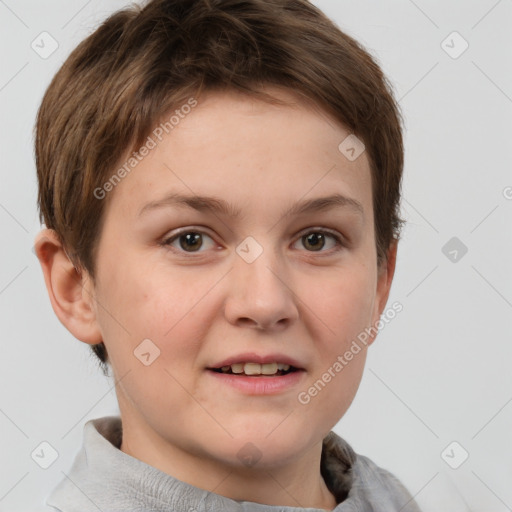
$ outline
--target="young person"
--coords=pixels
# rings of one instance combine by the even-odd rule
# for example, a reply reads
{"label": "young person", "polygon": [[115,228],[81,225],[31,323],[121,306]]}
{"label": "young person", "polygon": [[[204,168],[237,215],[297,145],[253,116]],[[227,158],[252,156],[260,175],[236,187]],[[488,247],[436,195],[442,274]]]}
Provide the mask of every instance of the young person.
{"label": "young person", "polygon": [[35,244],[54,312],[75,338],[90,345],[106,374],[114,377],[121,415],[90,420],[84,426],[84,443],[68,475],[50,495],[46,503],[60,511],[208,510],[418,512],[412,496],[394,476],[354,450],[331,430],[350,406],[362,377],[367,348],[376,338],[378,321],[385,310],[394,273],[400,226],[399,208],[403,155],[400,115],[388,82],[373,57],[306,0],[156,0],[115,13],[73,51],[48,87],[37,117],[36,150],[40,216],[45,225]]}

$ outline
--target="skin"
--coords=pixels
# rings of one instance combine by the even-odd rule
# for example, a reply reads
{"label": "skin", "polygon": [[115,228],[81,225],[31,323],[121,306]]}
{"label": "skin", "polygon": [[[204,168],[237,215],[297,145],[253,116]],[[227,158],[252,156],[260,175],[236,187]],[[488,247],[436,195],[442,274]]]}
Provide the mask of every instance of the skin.
{"label": "skin", "polygon": [[[394,242],[382,267],[377,268],[369,162],[365,153],[351,163],[337,148],[350,132],[333,119],[287,92],[273,88],[268,92],[296,103],[292,106],[274,106],[237,93],[206,93],[197,106],[110,192],[98,248],[94,282],[86,271],[76,272],[53,230],[41,230],[35,244],[53,309],[62,323],[77,339],[90,344],[104,342],[109,353],[124,430],[122,451],[183,481],[233,499],[273,505],[332,509],[337,505],[320,474],[321,441],[348,409],[359,387],[366,356],[365,347],[305,406],[296,398],[322,376],[365,328],[376,324],[386,305],[394,273],[397,247]],[[275,395],[248,395],[215,380],[205,368],[241,352],[283,353],[303,363],[305,371],[298,385]],[[175,192],[220,197],[242,211],[240,218],[168,205],[139,215],[142,206]],[[361,202],[363,216],[345,206],[286,218],[283,213],[298,201],[326,196],[337,192]],[[236,253],[237,246],[250,235],[263,247],[263,253],[250,265]],[[148,367],[133,354],[143,339],[150,339],[161,353]],[[204,236],[187,252],[177,237],[170,246],[163,243],[181,227]],[[246,466],[236,454],[250,441],[262,456],[253,467]],[[345,237],[338,251],[334,238],[304,240],[303,235],[329,229]]]}

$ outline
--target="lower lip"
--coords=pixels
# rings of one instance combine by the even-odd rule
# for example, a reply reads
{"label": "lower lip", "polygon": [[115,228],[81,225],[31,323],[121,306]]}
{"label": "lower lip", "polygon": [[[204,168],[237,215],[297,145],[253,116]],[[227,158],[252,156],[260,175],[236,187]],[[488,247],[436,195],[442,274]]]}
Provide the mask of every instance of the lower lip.
{"label": "lower lip", "polygon": [[288,390],[294,387],[302,380],[305,375],[305,370],[299,370],[280,376],[251,376],[228,374],[207,370],[212,376],[220,382],[250,395],[268,395],[277,394]]}

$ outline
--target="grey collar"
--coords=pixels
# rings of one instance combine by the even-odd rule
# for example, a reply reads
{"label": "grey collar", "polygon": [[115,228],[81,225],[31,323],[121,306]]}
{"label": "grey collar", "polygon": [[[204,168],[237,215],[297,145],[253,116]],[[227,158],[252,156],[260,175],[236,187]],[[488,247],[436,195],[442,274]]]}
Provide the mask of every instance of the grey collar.
{"label": "grey collar", "polygon": [[[83,445],[76,457],[69,473],[52,492],[46,503],[63,512],[167,511],[200,512],[222,511],[233,512],[326,512],[322,509],[264,505],[246,501],[237,501],[199,488],[177,479],[121,451],[122,425],[120,416],[109,416],[88,421],[84,426]],[[392,474],[380,468],[367,458],[355,453],[346,441],[332,431],[324,438],[321,461],[321,474],[338,503],[333,512],[420,512],[408,492]]]}

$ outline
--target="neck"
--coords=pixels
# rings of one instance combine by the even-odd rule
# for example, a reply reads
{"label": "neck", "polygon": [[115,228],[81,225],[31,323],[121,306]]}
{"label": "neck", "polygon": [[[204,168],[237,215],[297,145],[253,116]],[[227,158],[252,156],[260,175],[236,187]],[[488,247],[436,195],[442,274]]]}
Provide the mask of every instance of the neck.
{"label": "neck", "polygon": [[325,509],[331,511],[337,506],[336,500],[327,487],[320,471],[322,441],[317,443],[302,454],[285,464],[262,467],[241,467],[221,462],[200,451],[195,452],[185,450],[161,438],[155,433],[123,421],[123,435],[121,451],[182,481],[194,486],[237,501],[248,501],[265,505]]}

